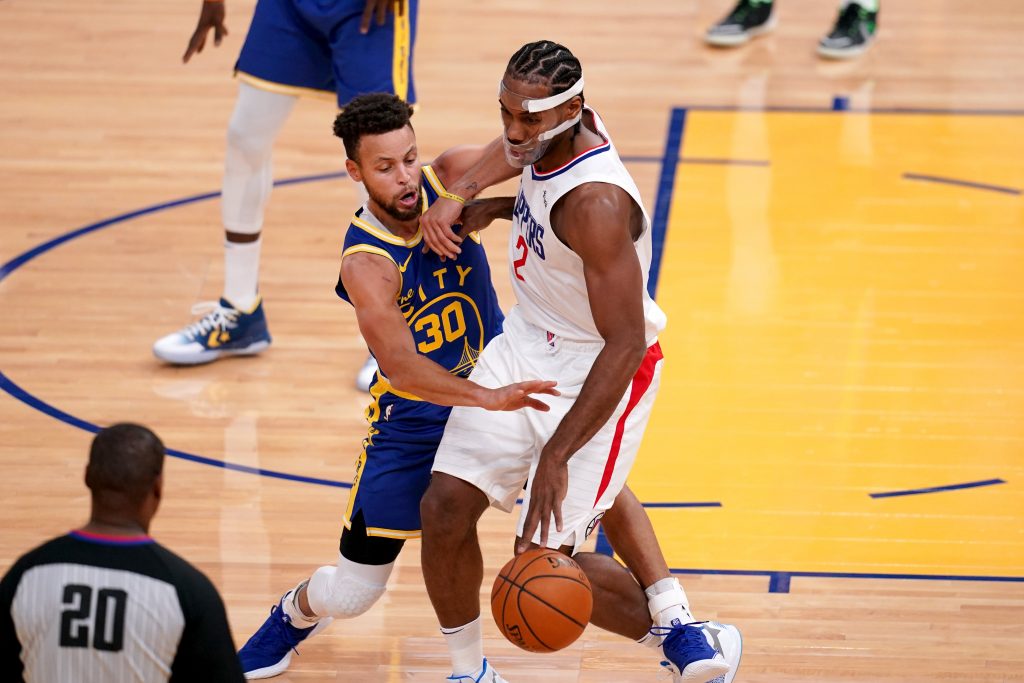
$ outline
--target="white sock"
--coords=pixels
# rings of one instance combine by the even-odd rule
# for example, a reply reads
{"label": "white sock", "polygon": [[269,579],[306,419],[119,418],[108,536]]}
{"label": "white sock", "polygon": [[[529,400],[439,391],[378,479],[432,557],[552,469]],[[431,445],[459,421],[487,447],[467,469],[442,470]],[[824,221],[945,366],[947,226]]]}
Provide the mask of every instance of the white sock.
{"label": "white sock", "polygon": [[320,617],[314,616],[308,616],[302,612],[297,603],[296,597],[299,589],[308,582],[304,581],[287,593],[282,600],[282,608],[291,621],[291,625],[296,628],[303,629],[310,628],[320,621]]}
{"label": "white sock", "polygon": [[840,8],[844,8],[851,3],[856,4],[868,11],[877,12],[879,9],[880,0],[844,0]]}
{"label": "white sock", "polygon": [[225,268],[223,298],[230,302],[236,309],[249,313],[255,305],[258,295],[258,285],[259,265],[262,242],[261,237],[254,241],[247,243],[240,243],[225,241],[224,262]]}
{"label": "white sock", "polygon": [[645,589],[652,618],[656,627],[670,627],[677,623],[681,625],[695,621],[689,609],[687,597],[678,580],[673,577],[668,577],[658,581]]}
{"label": "white sock", "polygon": [[440,628],[449,650],[453,669],[453,676],[470,676],[474,678],[481,673],[483,658],[482,633],[481,620],[479,615],[475,620],[463,626],[455,628]]}

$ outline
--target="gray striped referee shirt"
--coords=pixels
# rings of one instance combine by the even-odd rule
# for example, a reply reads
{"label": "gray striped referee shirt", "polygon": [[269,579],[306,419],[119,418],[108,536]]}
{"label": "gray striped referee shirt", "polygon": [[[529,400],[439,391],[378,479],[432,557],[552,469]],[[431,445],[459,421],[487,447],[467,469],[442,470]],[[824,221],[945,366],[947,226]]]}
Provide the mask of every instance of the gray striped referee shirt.
{"label": "gray striped referee shirt", "polygon": [[144,683],[163,681],[239,682],[244,680],[229,630],[224,606],[212,583],[197,569],[147,536],[130,538],[97,536],[79,531],[51,540],[20,558],[0,581],[0,680],[34,683]]}

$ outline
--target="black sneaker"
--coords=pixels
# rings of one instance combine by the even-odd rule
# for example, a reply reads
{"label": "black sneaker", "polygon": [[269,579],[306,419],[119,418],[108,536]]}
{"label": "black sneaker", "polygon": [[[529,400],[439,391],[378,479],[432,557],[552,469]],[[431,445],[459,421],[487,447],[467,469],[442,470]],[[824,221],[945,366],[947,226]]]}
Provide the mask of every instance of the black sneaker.
{"label": "black sneaker", "polygon": [[705,35],[705,41],[709,44],[721,47],[731,47],[741,45],[749,41],[751,37],[770,31],[775,25],[772,0],[739,0],[739,2],[726,18],[709,28]]}
{"label": "black sneaker", "polygon": [[837,21],[830,34],[820,40],[818,48],[818,54],[824,57],[835,59],[848,59],[862,54],[872,42],[877,29],[878,17],[878,12],[866,10],[855,2],[850,2],[840,11]]}

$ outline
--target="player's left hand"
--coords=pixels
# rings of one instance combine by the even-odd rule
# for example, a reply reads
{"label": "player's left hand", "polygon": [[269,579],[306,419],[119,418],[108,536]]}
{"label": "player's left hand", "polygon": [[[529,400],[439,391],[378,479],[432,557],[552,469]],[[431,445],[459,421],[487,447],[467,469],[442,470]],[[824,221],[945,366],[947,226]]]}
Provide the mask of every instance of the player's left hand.
{"label": "player's left hand", "polygon": [[360,27],[360,32],[364,34],[368,33],[370,29],[372,19],[376,16],[376,25],[381,26],[385,25],[387,12],[393,8],[396,14],[404,14],[405,10],[405,0],[367,0],[362,16]]}
{"label": "player's left hand", "polygon": [[535,532],[540,528],[540,547],[547,547],[549,529],[553,520],[556,531],[562,532],[562,502],[567,494],[568,484],[568,464],[555,457],[542,453],[538,465],[530,485],[530,503],[524,524],[523,532],[516,544],[516,554],[522,553],[530,548]]}

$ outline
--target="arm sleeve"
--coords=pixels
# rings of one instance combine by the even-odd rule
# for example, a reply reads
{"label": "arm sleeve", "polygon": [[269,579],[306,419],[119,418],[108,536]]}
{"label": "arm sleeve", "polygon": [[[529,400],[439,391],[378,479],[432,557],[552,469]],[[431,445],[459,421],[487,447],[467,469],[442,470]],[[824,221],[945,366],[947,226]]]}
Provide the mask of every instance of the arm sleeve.
{"label": "arm sleeve", "polygon": [[186,683],[200,680],[235,683],[241,683],[245,680],[232,638],[223,602],[214,587],[205,576],[196,572],[197,577],[188,585],[179,587],[179,595],[185,615],[185,626],[171,670],[170,683]]}
{"label": "arm sleeve", "polygon": [[14,596],[21,573],[16,567],[0,580],[0,671],[4,672],[5,680],[11,680],[20,683],[24,682],[23,673],[23,664],[20,657],[21,651],[21,645],[17,637],[11,610]]}

